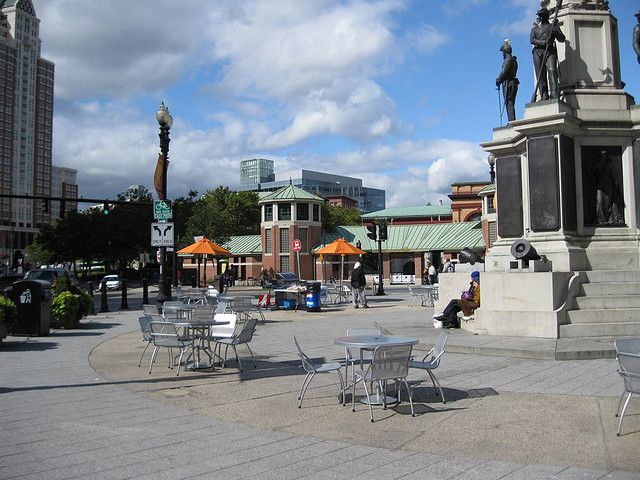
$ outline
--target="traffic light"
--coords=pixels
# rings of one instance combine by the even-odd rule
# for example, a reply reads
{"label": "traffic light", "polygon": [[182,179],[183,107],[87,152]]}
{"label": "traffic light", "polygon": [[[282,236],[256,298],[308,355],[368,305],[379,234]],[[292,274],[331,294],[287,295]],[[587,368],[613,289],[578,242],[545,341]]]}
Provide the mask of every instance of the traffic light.
{"label": "traffic light", "polygon": [[386,241],[388,237],[387,236],[387,225],[386,223],[382,223],[381,225],[380,223],[379,233],[379,237],[381,241]]}
{"label": "traffic light", "polygon": [[102,211],[103,215],[109,215],[110,213],[110,206],[108,202],[104,202],[103,205],[103,209]]}
{"label": "traffic light", "polygon": [[374,224],[370,225],[369,225],[366,227],[368,231],[367,236],[369,238],[374,241],[378,240],[377,239],[376,230],[376,225]]}
{"label": "traffic light", "polygon": [[59,219],[64,219],[65,215],[65,210],[66,204],[65,200],[61,200],[60,203]]}
{"label": "traffic light", "polygon": [[43,213],[49,213],[49,200],[47,199],[43,199],[41,205],[41,209]]}

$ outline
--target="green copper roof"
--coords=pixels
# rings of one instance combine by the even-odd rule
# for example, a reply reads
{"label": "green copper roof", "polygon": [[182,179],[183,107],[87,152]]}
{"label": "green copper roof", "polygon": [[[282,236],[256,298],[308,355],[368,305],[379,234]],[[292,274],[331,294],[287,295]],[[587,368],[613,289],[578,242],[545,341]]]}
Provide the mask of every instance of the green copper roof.
{"label": "green copper roof", "polygon": [[492,193],[493,193],[497,190],[496,189],[495,183],[488,185],[479,191],[478,194],[479,196],[486,195]]}
{"label": "green copper roof", "polygon": [[322,198],[293,185],[289,185],[265,196],[259,200],[259,203],[263,203],[276,201],[295,200],[304,200],[313,201],[321,203],[325,202]]}
{"label": "green copper roof", "polygon": [[451,205],[427,205],[423,206],[403,207],[393,207],[361,215],[363,219],[378,219],[401,218],[414,218],[421,217],[444,216],[451,216]]}
{"label": "green copper roof", "polygon": [[[451,251],[459,251],[466,247],[473,249],[484,249],[485,245],[482,234],[481,221],[438,224],[404,225],[388,225],[387,229],[388,237],[387,241],[382,242],[382,250],[387,253],[402,252]],[[338,227],[336,233],[325,234],[320,245],[314,245],[314,251],[341,236],[351,243],[361,242],[361,249],[368,251],[377,251],[377,243],[367,237],[368,230],[362,226],[344,226]]]}
{"label": "green copper roof", "polygon": [[234,256],[243,255],[257,255],[262,254],[261,235],[245,235],[243,236],[231,236],[229,241],[225,242],[222,246],[231,252]]}

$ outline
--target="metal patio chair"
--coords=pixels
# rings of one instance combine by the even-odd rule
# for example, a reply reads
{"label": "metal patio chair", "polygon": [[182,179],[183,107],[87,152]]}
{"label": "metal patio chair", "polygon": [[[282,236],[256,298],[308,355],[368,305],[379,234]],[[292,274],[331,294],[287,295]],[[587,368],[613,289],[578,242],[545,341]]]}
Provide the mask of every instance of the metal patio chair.
{"label": "metal patio chair", "polygon": [[153,342],[150,324],[154,319],[151,315],[144,315],[139,318],[139,323],[143,341],[147,343],[140,357],[139,364],[139,368],[141,365],[142,359],[147,349]]}
{"label": "metal patio chair", "polygon": [[192,345],[193,340],[181,338],[178,333],[174,324],[170,322],[161,322],[151,321],[150,325],[152,340],[155,348],[154,349],[150,363],[149,374],[151,373],[153,364],[155,360],[157,353],[160,348],[165,348],[169,349],[170,363],[170,368],[173,369],[174,363],[173,349],[179,349],[180,353],[178,361],[177,375],[179,377],[180,367],[185,350]]}
{"label": "metal patio chair", "polygon": [[330,363],[314,364],[311,360],[302,350],[295,336],[293,336],[293,340],[296,347],[298,356],[302,362],[302,366],[306,372],[306,375],[298,395],[299,404],[297,408],[301,408],[302,402],[307,389],[315,375],[319,373],[323,373],[336,372],[339,377],[342,396],[342,404],[345,405],[345,388],[342,376],[340,371],[343,366],[338,362]]}
{"label": "metal patio chair", "polygon": [[[352,384],[355,380],[354,373],[354,365],[360,362],[361,348],[345,347],[345,383],[349,377],[348,372],[350,366],[352,370]],[[381,330],[374,328],[353,328],[347,330],[346,334],[347,336],[368,335],[375,335],[373,336],[381,335]],[[371,363],[373,350],[362,350],[362,363],[365,364]]]}
{"label": "metal patio chair", "polygon": [[249,345],[253,337],[257,323],[257,319],[253,318],[249,318],[243,322],[237,322],[233,333],[231,337],[216,339],[217,346],[220,350],[222,345],[225,345],[225,352],[222,366],[225,367],[226,363],[228,347],[232,347],[241,372],[243,371],[242,364],[237,352],[237,345],[245,345],[250,352],[253,366],[253,368],[256,368],[253,352]]}
{"label": "metal patio chair", "polygon": [[425,306],[428,296],[428,292],[424,291],[425,292],[416,291],[416,289],[410,285],[408,285],[408,290],[410,296],[408,306],[414,306],[419,299],[420,303],[420,306]]}
{"label": "metal patio chair", "polygon": [[[618,372],[622,378],[624,383],[624,388],[619,401],[616,416],[620,418],[617,432],[617,436],[621,435],[621,429],[626,409],[633,394],[640,394],[640,338],[616,339],[614,343],[617,354],[617,360],[619,365]],[[628,394],[621,412],[620,409],[625,394]]]}
{"label": "metal patio chair", "polygon": [[426,371],[431,379],[436,393],[439,390],[442,400],[446,405],[446,401],[441,387],[433,371],[439,367],[441,358],[444,353],[446,344],[448,337],[447,333],[441,332],[438,337],[434,346],[420,361],[417,361],[412,358],[408,367]]}
{"label": "metal patio chair", "polygon": [[[371,395],[367,386],[368,383],[376,383],[381,394],[384,409],[387,408],[385,387],[388,381],[393,381],[396,385],[397,403],[400,402],[401,384],[399,388],[397,383],[403,383],[408,393],[412,417],[415,416],[412,399],[412,394],[406,379],[408,374],[412,348],[412,345],[381,345],[375,348],[371,363],[367,369],[355,369],[354,372],[356,380],[361,379],[364,386],[370,413],[370,420],[374,423]],[[354,382],[352,396],[352,411],[355,412],[355,392],[356,382]]]}

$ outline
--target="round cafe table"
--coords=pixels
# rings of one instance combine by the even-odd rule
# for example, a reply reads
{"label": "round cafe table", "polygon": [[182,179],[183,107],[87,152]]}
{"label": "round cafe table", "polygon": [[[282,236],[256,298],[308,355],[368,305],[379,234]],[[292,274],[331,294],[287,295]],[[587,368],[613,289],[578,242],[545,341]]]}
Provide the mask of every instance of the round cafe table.
{"label": "round cafe table", "polygon": [[[359,348],[360,352],[361,369],[363,366],[363,350],[373,350],[378,346],[407,345],[414,345],[420,342],[418,338],[406,336],[388,335],[355,335],[351,336],[343,336],[335,338],[334,344],[352,348]],[[370,396],[372,405],[378,405],[394,403],[398,400],[396,398],[387,396],[384,402],[382,393],[378,391],[375,394]],[[366,398],[361,401],[367,403]]]}

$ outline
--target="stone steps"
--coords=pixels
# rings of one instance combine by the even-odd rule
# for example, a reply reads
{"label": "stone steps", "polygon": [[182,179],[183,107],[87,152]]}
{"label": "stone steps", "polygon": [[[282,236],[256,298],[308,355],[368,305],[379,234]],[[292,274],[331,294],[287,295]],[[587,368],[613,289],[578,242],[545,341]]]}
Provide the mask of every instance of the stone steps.
{"label": "stone steps", "polygon": [[612,295],[640,295],[640,282],[609,282],[605,283],[586,283],[581,285],[578,293],[587,296]]}
{"label": "stone steps", "polygon": [[559,326],[559,334],[560,338],[595,337],[601,337],[608,336],[613,337],[636,336],[640,336],[640,322],[624,322],[620,323],[610,322],[604,323],[567,324]]}
{"label": "stone steps", "polygon": [[640,295],[626,295],[613,294],[609,295],[593,295],[575,298],[578,310],[613,309],[627,309],[640,308]]}
{"label": "stone steps", "polygon": [[576,298],[576,309],[567,312],[567,319],[571,323],[559,326],[559,338],[614,336],[640,336],[640,270],[612,270],[610,271],[592,271],[584,272],[587,282],[582,284],[578,290]]}
{"label": "stone steps", "polygon": [[567,312],[568,319],[573,323],[585,324],[600,323],[605,323],[609,322],[614,323],[619,323],[640,322],[640,308],[611,308],[607,309],[595,309],[571,310]]}

